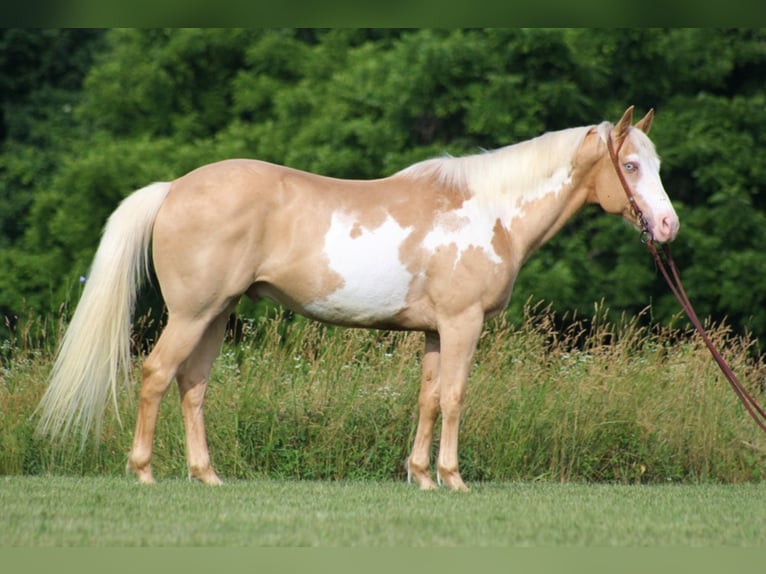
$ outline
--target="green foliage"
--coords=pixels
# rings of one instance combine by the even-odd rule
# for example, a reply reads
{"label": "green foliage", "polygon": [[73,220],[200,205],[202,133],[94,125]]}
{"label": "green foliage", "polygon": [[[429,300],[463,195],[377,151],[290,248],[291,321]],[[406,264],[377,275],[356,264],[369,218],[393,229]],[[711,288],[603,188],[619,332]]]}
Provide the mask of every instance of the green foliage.
{"label": "green foliage", "polygon": [[[85,275],[105,219],[123,196],[151,181],[176,177],[204,163],[231,157],[254,157],[338,177],[373,178],[384,176],[431,155],[472,153],[533,137],[544,131],[617,119],[628,105],[658,110],[652,136],[663,159],[662,177],[681,217],[682,229],[673,251],[698,312],[760,337],[766,334],[765,256],[760,248],[766,232],[765,92],[761,80],[766,72],[766,34],[761,30],[673,29],[589,30],[503,29],[477,30],[123,29],[105,31],[5,30],[0,37],[0,101],[3,107],[0,164],[0,310],[11,324],[23,312],[56,313],[62,304],[73,305],[80,275]],[[653,320],[666,323],[676,320],[678,308],[631,228],[588,208],[527,263],[518,280],[510,311],[517,318],[526,299],[550,301],[557,310],[589,314],[595,301],[605,300],[616,318],[623,312],[635,315],[651,303]]]}

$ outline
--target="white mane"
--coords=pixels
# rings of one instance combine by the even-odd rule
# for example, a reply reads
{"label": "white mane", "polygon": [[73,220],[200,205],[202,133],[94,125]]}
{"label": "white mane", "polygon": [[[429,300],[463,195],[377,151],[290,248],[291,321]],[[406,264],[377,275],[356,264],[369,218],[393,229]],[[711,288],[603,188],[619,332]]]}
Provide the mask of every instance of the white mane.
{"label": "white mane", "polygon": [[573,157],[591,126],[585,126],[546,133],[535,138],[491,151],[467,156],[434,158],[417,163],[399,172],[395,175],[415,177],[436,177],[440,183],[460,188],[478,196],[493,197],[506,193],[527,197],[557,190],[571,175]]}

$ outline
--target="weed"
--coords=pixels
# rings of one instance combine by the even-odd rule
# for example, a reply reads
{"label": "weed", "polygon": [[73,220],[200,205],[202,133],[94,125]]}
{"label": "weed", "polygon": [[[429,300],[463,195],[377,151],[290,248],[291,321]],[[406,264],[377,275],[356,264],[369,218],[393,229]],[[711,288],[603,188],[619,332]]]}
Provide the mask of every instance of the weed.
{"label": "weed", "polygon": [[[639,316],[609,323],[604,308],[597,306],[591,318],[567,321],[538,306],[528,308],[517,325],[504,316],[490,323],[481,338],[469,382],[461,431],[460,459],[464,478],[473,481],[542,480],[570,482],[589,481],[628,483],[705,482],[744,482],[762,479],[766,465],[766,439],[737,402],[699,339],[690,332],[663,326],[648,327]],[[278,316],[239,321],[236,336],[228,338],[213,369],[205,410],[213,462],[225,478],[273,477],[297,479],[375,478],[401,480],[415,428],[422,334],[339,329],[296,318],[288,322]],[[51,321],[41,320],[4,343],[0,376],[0,474],[49,474],[122,475],[134,424],[137,388],[125,387],[119,399],[122,423],[108,410],[100,440],[94,437],[82,451],[76,438],[52,445],[34,434],[35,408],[43,392],[60,326],[51,329]],[[171,391],[163,402],[155,443],[154,471],[158,478],[185,476],[185,450],[178,395]],[[734,336],[726,325],[711,325],[711,335],[740,376],[762,398],[763,390],[754,383],[765,379],[763,359],[753,353],[753,339]]]}

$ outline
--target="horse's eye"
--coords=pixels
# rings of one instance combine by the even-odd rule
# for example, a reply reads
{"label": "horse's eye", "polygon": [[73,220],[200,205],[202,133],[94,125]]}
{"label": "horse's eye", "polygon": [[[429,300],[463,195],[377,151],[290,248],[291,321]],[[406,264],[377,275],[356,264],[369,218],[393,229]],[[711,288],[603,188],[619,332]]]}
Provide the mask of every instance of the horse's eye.
{"label": "horse's eye", "polygon": [[638,169],[638,164],[634,162],[628,162],[624,164],[624,166],[625,170],[629,173],[633,173],[637,171]]}

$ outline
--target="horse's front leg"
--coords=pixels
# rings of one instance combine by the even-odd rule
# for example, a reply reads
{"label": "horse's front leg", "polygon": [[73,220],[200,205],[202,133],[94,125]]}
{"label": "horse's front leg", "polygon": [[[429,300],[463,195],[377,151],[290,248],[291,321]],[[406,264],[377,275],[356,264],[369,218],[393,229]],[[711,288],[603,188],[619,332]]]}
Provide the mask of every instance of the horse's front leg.
{"label": "horse's front leg", "polygon": [[441,350],[440,373],[440,404],[442,416],[441,438],[437,466],[437,477],[452,490],[463,491],[468,490],[459,472],[458,465],[458,436],[460,419],[463,407],[467,380],[483,323],[483,311],[479,309],[472,309],[440,325]]}
{"label": "horse's front leg", "polygon": [[437,485],[431,478],[429,468],[433,429],[439,410],[439,371],[440,345],[438,333],[427,332],[425,336],[425,348],[422,360],[422,368],[421,385],[419,399],[419,419],[412,450],[407,462],[408,481],[414,479],[420,488],[424,490],[435,489]]}

